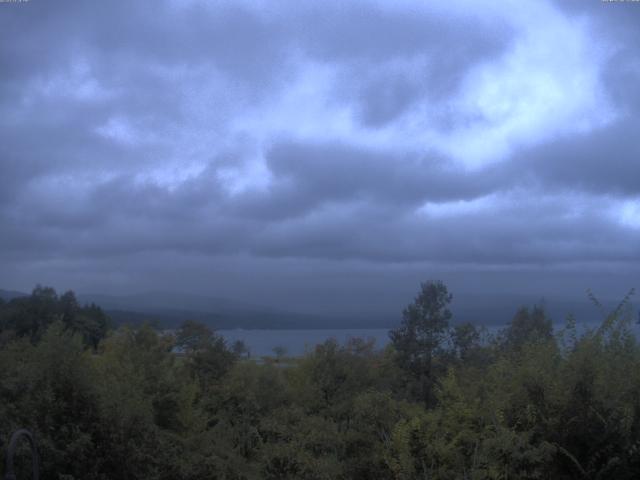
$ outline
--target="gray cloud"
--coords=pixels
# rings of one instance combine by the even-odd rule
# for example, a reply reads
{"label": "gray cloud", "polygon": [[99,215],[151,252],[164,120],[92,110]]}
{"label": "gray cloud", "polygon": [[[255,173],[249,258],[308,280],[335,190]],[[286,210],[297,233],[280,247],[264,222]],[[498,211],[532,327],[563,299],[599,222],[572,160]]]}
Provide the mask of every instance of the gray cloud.
{"label": "gray cloud", "polygon": [[275,178],[274,185],[269,191],[239,198],[239,203],[244,212],[278,218],[305,214],[314,209],[328,204],[360,202],[371,202],[384,210],[389,207],[395,215],[398,208],[415,208],[425,201],[467,200],[493,191],[499,187],[499,173],[492,169],[478,174],[470,174],[443,159],[409,152],[378,151],[337,144],[304,144],[293,142],[284,142],[274,145],[267,155],[267,165]]}
{"label": "gray cloud", "polygon": [[575,15],[588,20],[592,27],[594,38],[594,54],[599,49],[605,48],[610,51],[611,55],[602,73],[608,92],[617,104],[625,111],[632,112],[636,115],[640,114],[640,89],[637,84],[640,79],[640,52],[637,47],[640,41],[640,10],[634,2],[583,2],[578,0],[556,1],[558,6],[570,15]]}
{"label": "gray cloud", "polygon": [[[131,275],[143,288],[170,285],[172,266],[157,267],[158,260],[195,272],[191,289],[208,277],[201,265],[210,266],[212,278],[233,277],[237,286],[252,270],[288,289],[326,267],[325,288],[339,276],[365,278],[363,271],[405,268],[412,282],[426,270],[446,273],[458,268],[556,269],[566,265],[636,265],[640,255],[640,144],[635,133],[640,123],[640,59],[637,9],[630,5],[578,2],[521,7],[530,10],[528,17],[509,4],[495,17],[453,6],[393,6],[370,2],[328,2],[318,5],[284,2],[269,6],[253,3],[159,2],[152,7],[128,2],[32,2],[0,5],[0,259],[7,266],[0,279],[9,287],[60,277],[108,290],[107,283]],[[579,89],[554,91],[565,56],[570,69],[584,69]],[[543,27],[549,23],[567,43],[548,48]],[[295,280],[284,278],[280,268],[296,271]],[[597,112],[589,101],[596,97],[603,108]],[[217,264],[225,264],[225,272],[214,272]],[[477,153],[482,162],[465,161]]]}
{"label": "gray cloud", "polygon": [[640,143],[636,140],[640,125],[639,119],[627,118],[595,132],[564,138],[542,145],[522,154],[519,163],[513,165],[513,176],[529,175],[550,189],[565,190],[578,190],[596,194],[635,198],[640,197],[640,161]]}

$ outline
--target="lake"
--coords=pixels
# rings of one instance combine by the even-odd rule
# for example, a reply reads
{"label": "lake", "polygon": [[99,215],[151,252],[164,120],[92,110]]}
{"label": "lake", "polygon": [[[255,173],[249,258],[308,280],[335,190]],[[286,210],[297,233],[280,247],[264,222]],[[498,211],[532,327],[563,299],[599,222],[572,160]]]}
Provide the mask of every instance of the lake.
{"label": "lake", "polygon": [[377,348],[382,348],[389,342],[388,329],[351,329],[337,330],[333,329],[259,330],[230,329],[232,330],[218,330],[217,333],[223,336],[229,345],[238,340],[242,340],[248,347],[252,356],[264,356],[273,355],[273,349],[277,347],[285,347],[287,356],[299,356],[304,354],[307,350],[311,350],[318,344],[322,343],[331,338],[335,338],[340,344],[344,344],[351,338],[375,338]]}
{"label": "lake", "polygon": [[[374,338],[376,348],[384,348],[389,342],[389,329],[297,329],[293,330],[231,329],[226,330],[222,329],[216,332],[223,336],[230,346],[235,340],[241,340],[247,345],[253,357],[269,356],[274,355],[273,349],[277,347],[285,347],[287,356],[299,356],[312,349],[318,344],[322,343],[331,338],[335,338],[342,346],[351,338]],[[589,328],[597,328],[598,323],[577,323],[578,330],[583,331]],[[504,327],[500,325],[485,326],[487,334],[494,334]],[[634,323],[632,330],[640,339],[640,327]],[[553,325],[557,332],[566,325],[562,324]]]}

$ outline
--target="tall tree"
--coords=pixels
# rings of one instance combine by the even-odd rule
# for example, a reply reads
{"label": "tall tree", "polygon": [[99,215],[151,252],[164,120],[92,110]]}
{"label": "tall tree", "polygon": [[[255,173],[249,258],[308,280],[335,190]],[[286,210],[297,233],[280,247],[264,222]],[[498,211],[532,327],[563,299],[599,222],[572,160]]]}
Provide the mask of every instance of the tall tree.
{"label": "tall tree", "polygon": [[531,312],[528,307],[521,307],[516,313],[504,333],[504,346],[509,350],[519,351],[526,343],[546,342],[553,338],[553,327],[551,319],[547,316],[543,307],[539,306],[534,306]]}
{"label": "tall tree", "polygon": [[440,281],[429,281],[421,284],[421,290],[412,303],[403,310],[403,320],[400,327],[390,332],[390,338],[397,352],[397,358],[400,366],[416,379],[419,380],[421,395],[427,403],[430,397],[434,378],[433,365],[434,356],[441,351],[452,315],[448,307],[451,301],[452,297],[444,283]]}
{"label": "tall tree", "polygon": [[229,370],[238,357],[228,347],[223,337],[217,334],[204,324],[196,321],[187,320],[183,323],[176,335],[176,346],[183,350],[187,358],[187,364],[192,374],[199,382],[202,388],[206,388],[219,379]]}
{"label": "tall tree", "polygon": [[480,333],[476,327],[476,326],[468,322],[454,326],[451,332],[451,339],[456,355],[463,361],[468,360],[471,352],[480,346]]}

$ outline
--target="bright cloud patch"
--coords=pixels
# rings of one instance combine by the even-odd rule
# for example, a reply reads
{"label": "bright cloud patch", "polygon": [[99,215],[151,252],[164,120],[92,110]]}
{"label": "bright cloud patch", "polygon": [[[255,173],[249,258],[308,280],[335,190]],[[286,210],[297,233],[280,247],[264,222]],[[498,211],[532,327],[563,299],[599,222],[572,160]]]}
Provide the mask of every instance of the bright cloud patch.
{"label": "bright cloud patch", "polygon": [[640,229],[640,200],[631,200],[622,203],[616,210],[617,210],[616,218],[624,225],[636,229]]}
{"label": "bright cloud patch", "polygon": [[614,113],[607,103],[599,73],[606,59],[604,49],[593,44],[588,26],[581,22],[566,18],[557,11],[543,5],[541,9],[546,15],[534,15],[532,22],[524,24],[513,47],[499,59],[479,66],[468,74],[463,92],[456,105],[468,118],[475,119],[470,125],[455,129],[452,134],[442,136],[439,141],[440,147],[468,166],[476,167],[508,158],[518,146],[539,143],[554,137],[601,127],[613,119]]}
{"label": "bright cloud patch", "polygon": [[472,200],[461,200],[449,202],[428,202],[419,208],[418,212],[434,219],[473,215],[476,214],[487,214],[501,206],[501,199],[494,195],[490,195]]}

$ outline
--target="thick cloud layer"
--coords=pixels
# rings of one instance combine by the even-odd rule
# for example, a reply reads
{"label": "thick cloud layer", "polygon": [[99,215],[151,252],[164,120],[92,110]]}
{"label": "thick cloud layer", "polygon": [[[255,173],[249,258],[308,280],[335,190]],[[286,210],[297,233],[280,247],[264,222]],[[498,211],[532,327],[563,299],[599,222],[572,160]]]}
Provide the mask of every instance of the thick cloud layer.
{"label": "thick cloud layer", "polygon": [[[376,292],[431,276],[450,278],[460,289],[477,290],[482,277],[499,269],[504,274],[495,286],[521,285],[522,291],[540,287],[541,267],[550,277],[567,274],[566,291],[606,283],[624,288],[640,274],[640,123],[640,6],[632,2],[502,2],[495,7],[464,0],[443,5],[407,0],[396,2],[211,2],[167,0],[147,4],[126,2],[32,2],[0,4],[0,261],[4,266],[0,281],[7,288],[28,288],[38,281],[83,290],[165,289],[215,291],[237,297],[263,290],[261,301],[287,302],[284,291],[295,290],[300,308],[328,301],[350,309],[344,291]],[[318,289],[330,293],[313,298]]]}

